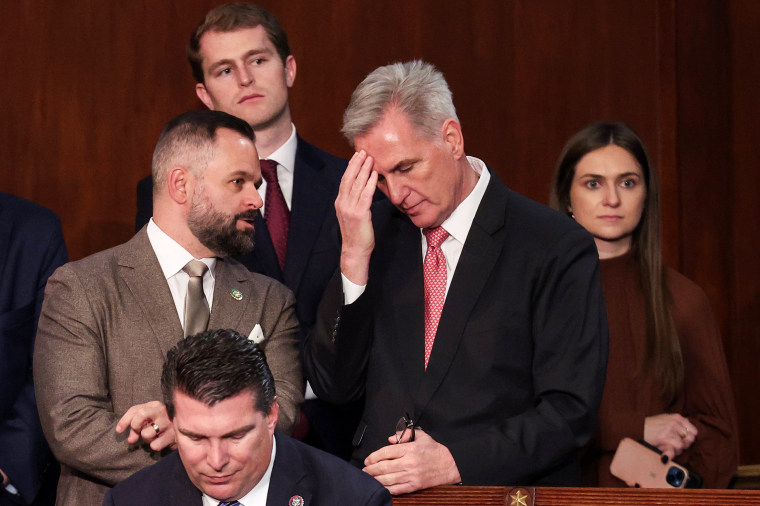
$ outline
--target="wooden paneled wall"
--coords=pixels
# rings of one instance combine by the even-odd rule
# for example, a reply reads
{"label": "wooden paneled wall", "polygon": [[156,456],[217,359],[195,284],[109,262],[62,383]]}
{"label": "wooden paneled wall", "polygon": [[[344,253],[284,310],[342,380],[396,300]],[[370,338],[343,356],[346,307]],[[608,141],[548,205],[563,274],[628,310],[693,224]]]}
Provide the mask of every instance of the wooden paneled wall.
{"label": "wooden paneled wall", "polygon": [[[758,150],[760,135],[756,121],[760,116],[760,14],[760,2],[753,0],[731,0],[730,5],[729,32],[730,62],[728,70],[731,102],[728,128],[731,136],[728,166],[705,167],[713,176],[714,185],[726,188],[727,198],[713,203],[709,185],[705,190],[704,200],[694,203],[697,207],[709,202],[708,212],[718,212],[724,221],[716,225],[730,235],[724,246],[726,253],[724,267],[727,274],[725,292],[709,292],[712,301],[723,300],[728,303],[728,313],[720,316],[728,318],[728,325],[723,325],[724,339],[738,407],[743,464],[760,464],[760,431],[757,426],[760,415],[760,366],[760,222],[757,211],[760,200],[760,174]],[[704,274],[717,277],[708,265]]]}
{"label": "wooden paneled wall", "polygon": [[[299,70],[290,103],[298,130],[306,139],[336,154],[350,156],[350,149],[339,133],[342,113],[356,84],[377,65],[419,57],[435,64],[447,75],[464,129],[467,153],[483,158],[510,187],[546,203],[552,169],[563,143],[575,130],[595,119],[623,119],[642,135],[662,178],[666,262],[699,283],[708,293],[722,329],[740,415],[743,463],[760,463],[760,439],[755,422],[760,416],[756,391],[760,381],[760,269],[757,262],[760,225],[754,212],[760,197],[760,179],[755,149],[760,139],[754,121],[760,111],[760,2],[753,0],[461,0],[456,2],[376,0],[263,0],[259,3],[273,11],[287,29]],[[59,213],[72,259],[127,241],[133,232],[136,182],[149,173],[152,150],[163,123],[180,112],[200,106],[183,51],[192,28],[218,0],[117,1],[113,0],[15,0],[4,3],[0,32],[2,90],[0,94],[0,189],[41,203]]]}

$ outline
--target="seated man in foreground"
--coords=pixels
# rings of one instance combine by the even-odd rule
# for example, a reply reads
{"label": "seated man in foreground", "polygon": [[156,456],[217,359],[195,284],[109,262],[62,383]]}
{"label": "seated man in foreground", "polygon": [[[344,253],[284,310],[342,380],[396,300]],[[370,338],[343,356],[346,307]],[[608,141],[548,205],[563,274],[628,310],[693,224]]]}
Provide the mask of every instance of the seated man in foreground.
{"label": "seated man in foreground", "polygon": [[[504,187],[479,158],[465,156],[463,135],[445,78],[431,65],[418,61],[377,68],[358,86],[345,113],[343,132],[358,151],[348,164],[335,204],[342,237],[340,269],[329,285],[319,311],[319,320],[307,343],[304,359],[310,381],[319,398],[340,403],[366,395],[364,414],[355,435],[353,460],[397,495],[441,484],[492,485],[577,485],[579,481],[579,452],[591,436],[604,382],[607,353],[607,324],[599,277],[598,257],[592,237],[573,221]],[[371,205],[376,186],[389,198]]]}
{"label": "seated man in foreground", "polygon": [[107,492],[104,505],[194,505],[201,506],[234,505],[248,506],[268,504],[280,505],[391,505],[390,494],[377,481],[338,458],[275,431],[279,412],[273,378],[263,353],[253,342],[233,330],[210,330],[184,339],[168,353],[162,372],[161,385],[164,401],[176,435],[177,451],[156,464],[137,473]]}

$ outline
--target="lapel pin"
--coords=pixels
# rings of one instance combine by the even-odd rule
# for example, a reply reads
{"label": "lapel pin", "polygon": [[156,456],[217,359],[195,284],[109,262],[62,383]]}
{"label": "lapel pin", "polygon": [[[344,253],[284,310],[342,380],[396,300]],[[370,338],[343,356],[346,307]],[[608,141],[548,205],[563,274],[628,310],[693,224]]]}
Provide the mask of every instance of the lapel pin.
{"label": "lapel pin", "polygon": [[304,500],[301,496],[297,495],[290,497],[289,504],[289,506],[302,506],[306,505]]}
{"label": "lapel pin", "polygon": [[242,300],[243,299],[243,295],[241,291],[234,288],[230,290],[230,294],[232,298],[238,301]]}

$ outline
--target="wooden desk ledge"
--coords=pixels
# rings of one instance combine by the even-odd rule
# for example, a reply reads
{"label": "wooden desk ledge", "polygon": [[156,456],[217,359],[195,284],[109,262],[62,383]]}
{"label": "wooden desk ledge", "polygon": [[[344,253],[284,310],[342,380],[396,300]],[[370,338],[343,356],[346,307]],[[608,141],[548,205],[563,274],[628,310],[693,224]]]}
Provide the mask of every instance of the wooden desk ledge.
{"label": "wooden desk ledge", "polygon": [[744,465],[738,467],[733,486],[733,488],[740,489],[760,489],[760,464],[756,464],[752,465]]}
{"label": "wooden desk ledge", "polygon": [[393,505],[418,505],[443,506],[455,505],[488,506],[593,506],[618,505],[719,506],[760,505],[760,490],[717,490],[713,489],[693,490],[594,488],[522,487],[442,486],[401,496],[394,497]]}

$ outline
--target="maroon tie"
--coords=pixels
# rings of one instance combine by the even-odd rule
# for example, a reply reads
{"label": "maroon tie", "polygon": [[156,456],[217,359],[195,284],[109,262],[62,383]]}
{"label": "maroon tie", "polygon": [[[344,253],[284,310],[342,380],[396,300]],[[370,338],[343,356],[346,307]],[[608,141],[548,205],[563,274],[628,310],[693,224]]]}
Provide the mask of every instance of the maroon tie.
{"label": "maroon tie", "polygon": [[267,184],[265,199],[265,211],[264,218],[277,255],[280,267],[284,269],[287,247],[287,242],[289,226],[289,211],[277,178],[277,162],[272,160],[261,159],[260,163],[262,175]]}
{"label": "maroon tie", "polygon": [[427,242],[427,249],[423,267],[424,275],[425,305],[425,369],[427,368],[445,299],[447,278],[447,270],[445,257],[440,247],[442,243],[449,235],[447,231],[441,227],[429,229],[423,229]]}

